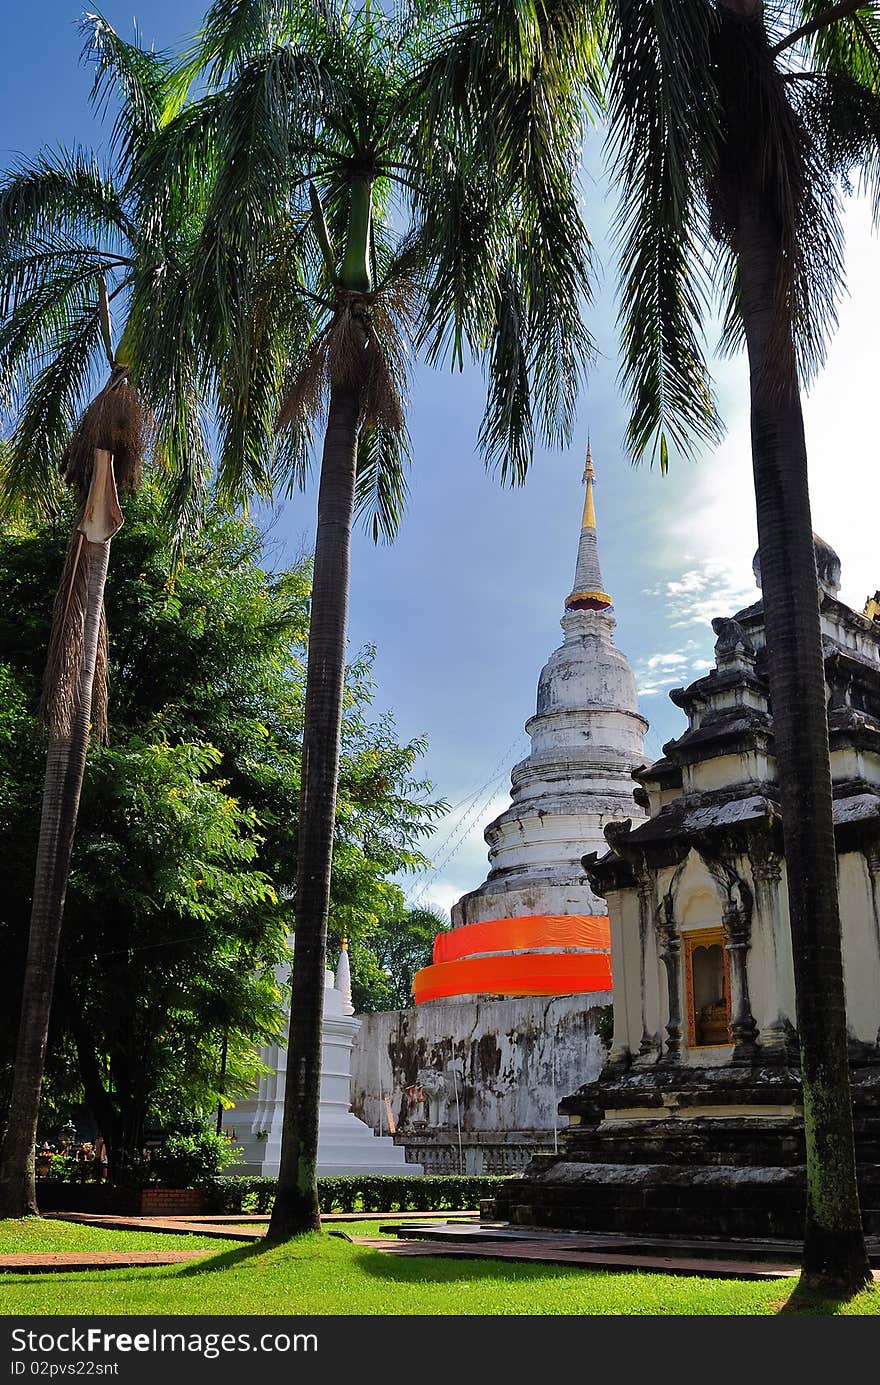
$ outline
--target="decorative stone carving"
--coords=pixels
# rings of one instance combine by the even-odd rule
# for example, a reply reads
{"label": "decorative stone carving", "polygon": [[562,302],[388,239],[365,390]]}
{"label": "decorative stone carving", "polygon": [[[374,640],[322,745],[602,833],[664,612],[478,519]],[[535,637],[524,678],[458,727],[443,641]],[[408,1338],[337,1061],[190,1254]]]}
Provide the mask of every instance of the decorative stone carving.
{"label": "decorative stone carving", "polygon": [[712,628],[717,637],[714,650],[717,668],[753,668],[755,663],[755,649],[751,639],[735,619],[723,617],[716,617],[711,622]]}
{"label": "decorative stone carving", "polygon": [[668,893],[662,900],[656,916],[658,934],[660,941],[660,956],[666,971],[668,1006],[668,1017],[666,1025],[667,1039],[664,1052],[660,1061],[667,1064],[677,1064],[681,1059],[682,1019],[681,972],[681,941],[675,921],[673,899]]}
{"label": "decorative stone carving", "polygon": [[731,1028],[734,1044],[733,1062],[750,1063],[755,1058],[758,1029],[751,1011],[747,959],[751,943],[752,893],[744,879],[720,856],[713,856],[704,851],[702,856],[718,887],[722,902],[722,920],[725,936],[725,945],[730,961],[731,995]]}

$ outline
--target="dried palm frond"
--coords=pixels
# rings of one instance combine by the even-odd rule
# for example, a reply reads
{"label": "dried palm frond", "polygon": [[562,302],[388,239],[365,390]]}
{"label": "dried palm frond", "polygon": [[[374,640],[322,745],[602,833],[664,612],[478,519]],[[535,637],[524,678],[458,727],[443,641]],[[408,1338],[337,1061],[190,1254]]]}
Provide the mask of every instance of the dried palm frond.
{"label": "dried palm frond", "polygon": [[[40,711],[52,739],[66,739],[70,736],[79,693],[80,673],[82,663],[90,565],[96,548],[76,529],[68,545],[61,581],[55,599]],[[103,609],[92,700],[92,721],[97,738],[103,739],[106,731],[107,640]]]}
{"label": "dried palm frond", "polygon": [[278,429],[320,418],[325,409],[332,386],[354,390],[360,397],[362,426],[383,428],[393,433],[402,433],[405,427],[403,396],[409,367],[404,325],[411,316],[418,292],[415,286],[397,279],[373,294],[338,290],[333,318],[312,342],[289,383],[278,421]]}
{"label": "dried palm frond", "polygon": [[114,472],[117,488],[121,495],[134,493],[139,487],[143,463],[154,433],[154,421],[139,392],[129,381],[127,367],[115,366],[108,382],[83,413],[62,456],[60,467],[63,478],[74,490],[79,500],[84,501],[91,482],[94,452],[97,448],[113,454]]}
{"label": "dried palm frond", "polygon": [[[127,367],[115,366],[107,384],[85,410],[65,449],[60,466],[62,476],[73,489],[80,504],[80,516],[67,549],[62,577],[55,601],[40,711],[53,739],[69,738],[79,698],[90,568],[101,545],[90,542],[80,528],[87,507],[97,450],[112,454],[112,474],[119,492],[131,495],[139,486],[144,458],[152,440],[155,425],[139,393],[129,381]],[[95,673],[91,696],[91,721],[93,733],[100,741],[106,739],[108,648],[105,610],[102,603]]]}
{"label": "dried palm frond", "polygon": [[93,683],[90,715],[92,736],[98,743],[106,743],[108,736],[108,718],[107,714],[108,702],[109,658],[106,611],[102,602],[100,617],[100,623]]}

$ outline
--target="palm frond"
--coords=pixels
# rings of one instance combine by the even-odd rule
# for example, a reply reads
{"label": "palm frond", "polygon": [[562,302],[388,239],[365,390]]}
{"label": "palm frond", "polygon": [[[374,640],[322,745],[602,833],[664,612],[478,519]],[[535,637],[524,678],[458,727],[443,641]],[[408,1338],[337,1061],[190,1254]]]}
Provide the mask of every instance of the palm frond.
{"label": "palm frond", "polygon": [[836,178],[792,94],[792,86],[774,64],[762,26],[725,15],[714,44],[716,81],[725,116],[716,169],[708,181],[714,235],[736,253],[746,230],[750,206],[760,205],[762,219],[774,223],[781,251],[775,257],[773,332],[773,359],[784,366],[794,349],[801,378],[808,379],[823,362],[829,335],[836,322],[836,304],[842,281],[842,236]]}
{"label": "palm frond", "polygon": [[291,183],[291,146],[307,138],[317,119],[325,93],[324,75],[312,57],[290,48],[276,48],[254,60],[239,73],[227,96],[217,137],[224,153],[206,212],[197,261],[206,312],[215,317],[214,306],[226,330],[230,330],[247,296],[247,285],[260,274],[269,243],[287,217]]}
{"label": "palm frond", "polygon": [[622,190],[616,228],[621,250],[621,326],[623,349],[622,380],[633,405],[626,440],[633,460],[658,457],[662,468],[668,464],[670,442],[685,455],[719,436],[719,426],[702,340],[707,287],[701,272],[705,227],[701,192],[716,163],[718,100],[712,69],[713,11],[703,0],[620,0],[610,8],[612,63],[610,75],[610,160]]}
{"label": "palm frond", "polygon": [[5,511],[23,502],[49,514],[56,508],[59,493],[58,468],[63,451],[87,403],[93,364],[102,354],[100,325],[96,302],[90,297],[70,297],[57,321],[49,361],[32,382],[15,428],[9,441],[0,504]]}
{"label": "palm frond", "polygon": [[524,482],[532,456],[535,435],[528,353],[528,312],[520,265],[515,262],[497,278],[492,306],[487,370],[489,381],[486,408],[480,431],[480,446],[488,465],[499,472],[502,481],[515,484]]}
{"label": "palm frond", "polygon": [[[830,19],[805,38],[800,46],[789,49],[796,61],[804,56],[807,70],[844,74],[870,87],[876,85],[880,71],[880,7],[875,0],[867,0],[851,12]],[[797,29],[827,16],[832,8],[826,0],[798,0],[793,17]]]}
{"label": "palm frond", "polygon": [[355,492],[355,516],[372,536],[374,542],[391,542],[396,535],[403,515],[408,494],[407,472],[412,460],[407,429],[390,429],[379,423],[365,425],[359,436],[357,472]]}
{"label": "palm frond", "polygon": [[849,186],[853,179],[871,199],[875,223],[880,223],[880,83],[874,90],[842,72],[815,73],[815,80],[802,85],[798,92],[800,111],[805,125],[813,132],[818,147],[817,154],[826,169],[830,169]]}
{"label": "palm frond", "polygon": [[138,158],[161,127],[179,112],[182,97],[174,87],[172,62],[168,56],[143,49],[139,44],[125,42],[101,14],[87,14],[79,24],[84,40],[81,60],[95,62],[95,76],[90,98],[100,116],[115,108],[115,116],[110,136],[109,147],[121,169],[127,171],[135,166]]}
{"label": "palm frond", "polygon": [[0,398],[7,408],[13,408],[31,386],[35,376],[52,357],[68,343],[71,334],[78,335],[84,323],[94,318],[100,332],[98,299],[100,273],[92,261],[75,260],[62,266],[56,265],[54,273],[24,293],[4,293],[5,317],[0,326]]}
{"label": "palm frond", "polygon": [[579,386],[592,357],[592,342],[583,320],[593,272],[590,244],[575,191],[586,105],[599,106],[603,65],[598,45],[597,11],[560,0],[525,7],[512,3],[468,6],[460,24],[439,37],[425,64],[412,70],[403,93],[406,111],[418,119],[411,199],[430,267],[419,339],[433,362],[447,357],[461,367],[465,352],[486,361],[489,387],[480,439],[487,462],[509,480],[523,480],[537,434],[553,446],[570,439]]}
{"label": "palm frond", "polygon": [[268,49],[314,36],[325,25],[334,21],[333,5],[325,0],[213,0],[191,53],[187,55],[186,62],[192,69],[205,71],[210,85],[215,86]]}
{"label": "palm frond", "polygon": [[62,236],[72,243],[100,245],[106,251],[121,250],[128,244],[132,229],[125,212],[120,192],[112,178],[102,171],[95,156],[80,148],[70,150],[44,151],[31,162],[22,162],[0,180],[0,264],[8,254],[27,249],[35,241],[47,242]]}

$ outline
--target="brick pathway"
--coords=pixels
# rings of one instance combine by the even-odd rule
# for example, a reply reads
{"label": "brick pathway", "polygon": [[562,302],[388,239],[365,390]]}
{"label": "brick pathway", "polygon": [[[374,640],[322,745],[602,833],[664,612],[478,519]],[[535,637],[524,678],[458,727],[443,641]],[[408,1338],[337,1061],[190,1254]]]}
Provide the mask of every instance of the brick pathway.
{"label": "brick pathway", "polygon": [[[413,1227],[408,1237],[406,1228],[387,1224],[380,1229],[387,1233],[397,1232],[398,1239],[351,1237],[354,1242],[393,1255],[496,1259],[591,1269],[674,1274],[711,1278],[772,1279],[796,1276],[800,1273],[800,1244],[793,1242],[698,1241],[669,1239],[665,1242],[621,1235],[563,1232],[488,1223],[472,1225],[438,1224]],[[876,1265],[880,1247],[872,1240],[873,1261]],[[873,1270],[875,1282],[880,1282],[880,1270]]]}
{"label": "brick pathway", "polygon": [[[45,1213],[47,1219],[66,1221],[118,1230],[133,1230],[186,1235],[198,1235],[215,1239],[258,1241],[264,1237],[269,1221],[269,1215],[236,1216],[232,1215],[204,1216],[145,1216],[58,1212]],[[371,1213],[346,1213],[324,1214],[321,1223],[328,1224],[355,1221],[384,1221],[390,1217],[406,1222],[421,1219],[436,1221],[439,1214],[426,1212],[396,1213],[386,1211]],[[464,1211],[441,1215],[476,1221],[479,1213]]]}
{"label": "brick pathway", "polygon": [[49,1252],[10,1254],[0,1254],[0,1273],[25,1273],[70,1272],[80,1270],[125,1268],[147,1266],[163,1266],[202,1258],[211,1252],[202,1250],[106,1252]]}

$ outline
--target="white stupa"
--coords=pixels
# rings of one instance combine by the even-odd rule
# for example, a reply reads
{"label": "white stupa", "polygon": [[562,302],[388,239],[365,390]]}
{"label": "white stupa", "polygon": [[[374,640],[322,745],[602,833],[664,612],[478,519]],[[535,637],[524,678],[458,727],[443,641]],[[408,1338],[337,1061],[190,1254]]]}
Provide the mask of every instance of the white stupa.
{"label": "white stupa", "polygon": [[491,871],[483,885],[459,899],[451,914],[454,928],[487,920],[532,915],[605,914],[605,903],[591,891],[580,863],[585,851],[607,849],[602,829],[610,820],[644,815],[634,802],[631,771],[644,763],[643,740],[648,724],[639,713],[635,679],[626,657],[613,643],[612,599],[605,591],[599,560],[593,487],[595,475],[588,442],[585,473],[586,489],[574,581],[561,622],[565,642],[552,653],[539,678],[536,712],[525,725],[532,744],[530,754],[511,770],[511,805],[485,829]]}
{"label": "white stupa", "polygon": [[[421,1165],[406,1162],[405,1150],[395,1145],[391,1136],[380,1136],[350,1111],[352,1047],[362,1021],[354,1015],[348,947],[344,940],[335,976],[328,968],[325,974],[318,1156],[318,1176],[366,1173],[422,1174]],[[261,1048],[260,1059],[271,1071],[261,1079],[255,1096],[239,1102],[224,1114],[223,1128],[235,1137],[244,1150],[245,1161],[233,1166],[232,1172],[276,1177],[279,1171],[287,1054],[283,1039]],[[279,983],[286,988],[289,968],[285,966],[277,971]]]}
{"label": "white stupa", "polygon": [[611,990],[610,940],[605,901],[592,891],[580,861],[587,850],[605,850],[604,827],[611,821],[645,816],[633,799],[632,771],[644,764],[643,741],[648,724],[638,712],[635,678],[625,655],[615,647],[611,596],[605,591],[599,562],[594,495],[595,476],[589,443],[584,478],[586,489],[573,587],[564,604],[562,645],[551,654],[539,677],[536,713],[525,723],[532,750],[511,772],[511,804],[484,831],[489,851],[489,875],[478,888],[462,896],[452,908],[453,930],[435,938],[433,963],[416,974],[413,991],[418,1005],[484,996],[568,995]]}

